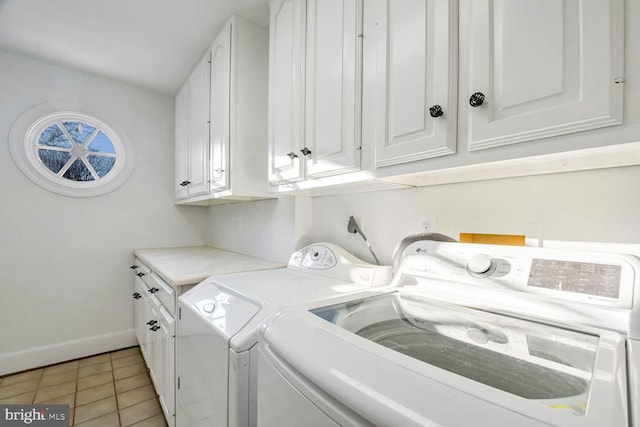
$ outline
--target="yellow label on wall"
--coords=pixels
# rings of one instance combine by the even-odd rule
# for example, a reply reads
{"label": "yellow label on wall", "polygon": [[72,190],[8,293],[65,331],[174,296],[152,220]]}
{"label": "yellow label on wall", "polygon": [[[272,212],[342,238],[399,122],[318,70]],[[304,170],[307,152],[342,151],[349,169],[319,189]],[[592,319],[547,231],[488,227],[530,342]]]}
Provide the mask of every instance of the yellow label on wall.
{"label": "yellow label on wall", "polygon": [[512,235],[490,234],[468,233],[460,233],[459,241],[463,243],[491,244],[500,245],[525,246],[525,235]]}

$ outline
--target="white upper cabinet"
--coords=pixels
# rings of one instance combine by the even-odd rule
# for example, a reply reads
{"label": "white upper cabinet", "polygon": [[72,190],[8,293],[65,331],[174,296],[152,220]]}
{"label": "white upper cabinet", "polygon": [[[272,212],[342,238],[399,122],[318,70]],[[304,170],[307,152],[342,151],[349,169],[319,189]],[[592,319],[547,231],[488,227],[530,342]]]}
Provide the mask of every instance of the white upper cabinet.
{"label": "white upper cabinet", "polygon": [[187,82],[178,93],[175,98],[175,178],[176,180],[175,193],[176,200],[187,199],[189,196],[189,188],[187,182],[189,178],[188,141],[188,116],[189,86]]}
{"label": "white upper cabinet", "polygon": [[269,150],[269,183],[292,182],[302,180],[304,176],[304,164],[301,160],[304,137],[302,84],[304,76],[304,32],[305,0],[274,0],[270,4],[269,81],[269,128],[268,132]]}
{"label": "white upper cabinet", "polygon": [[361,99],[360,87],[361,73],[361,12],[356,0],[307,0],[306,54],[305,127],[305,147],[311,152],[306,156],[307,178],[318,178],[358,170],[360,166],[360,121]]}
{"label": "white upper cabinet", "polygon": [[267,172],[267,114],[268,62],[268,29],[236,16],[231,16],[213,42],[211,47],[188,81],[188,96],[181,91],[176,98],[176,175],[179,185],[175,196],[179,203],[214,204],[271,197],[266,180]]}
{"label": "white upper cabinet", "polygon": [[375,55],[375,104],[376,116],[373,124],[376,128],[375,158],[377,167],[430,158],[454,153],[456,148],[456,99],[457,79],[455,63],[456,59],[456,17],[455,1],[445,1],[405,0],[401,1],[384,0],[371,5],[371,11],[376,21],[374,39],[371,54]]}
{"label": "white upper cabinet", "polygon": [[353,0],[275,0],[270,3],[270,58],[269,155],[269,182],[275,185],[325,177],[360,170],[361,64],[362,9],[361,2]]}
{"label": "white upper cabinet", "polygon": [[209,51],[205,56],[201,59],[188,80],[175,98],[175,162],[176,200],[184,200],[209,193],[209,105],[210,61]]}
{"label": "white upper cabinet", "polygon": [[229,166],[230,116],[229,118],[230,92],[231,22],[227,22],[214,41],[211,50],[211,71],[210,116],[211,120],[210,129],[211,155],[211,183],[212,191],[229,188],[229,183],[227,170]]}
{"label": "white upper cabinet", "polygon": [[[364,3],[364,91],[363,130],[365,145],[375,143],[375,176],[401,175],[509,158],[536,155],[583,148],[575,137],[569,142],[572,133],[621,124],[623,119],[624,63],[624,0],[583,1],[579,0],[402,0],[371,0]],[[486,151],[492,155],[473,156],[470,152],[527,142],[519,149]],[[564,142],[555,145],[549,141],[552,136]]]}
{"label": "white upper cabinet", "polygon": [[208,52],[200,61],[189,79],[188,122],[188,146],[189,174],[188,178],[189,198],[209,193],[209,135],[209,98],[208,94],[210,82],[210,56]]}
{"label": "white upper cabinet", "polygon": [[[618,124],[622,123],[623,78],[623,4],[622,0],[598,1],[560,0],[460,0],[460,84],[459,111],[460,135],[464,138],[469,150],[477,150]],[[483,96],[483,104],[477,105]]]}

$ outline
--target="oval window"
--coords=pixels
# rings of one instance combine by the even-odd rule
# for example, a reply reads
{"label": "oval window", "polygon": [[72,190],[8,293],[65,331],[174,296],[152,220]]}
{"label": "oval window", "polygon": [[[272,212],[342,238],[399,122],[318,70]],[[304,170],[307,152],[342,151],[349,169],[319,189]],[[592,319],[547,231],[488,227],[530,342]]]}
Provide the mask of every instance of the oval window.
{"label": "oval window", "polygon": [[[127,161],[123,144],[114,131],[105,123],[94,117],[83,113],[71,112],[58,112],[45,115],[36,120],[24,131],[23,144],[15,142],[19,138],[13,134],[22,132],[12,129],[12,155],[25,174],[35,182],[48,189],[65,195],[84,196],[93,196],[105,193],[120,185],[127,178],[121,174],[126,168],[128,174],[131,168],[131,161]],[[21,151],[16,145],[22,145]],[[14,126],[20,123],[19,119]]]}
{"label": "oval window", "polygon": [[38,138],[38,157],[44,166],[53,174],[72,181],[92,181],[103,178],[113,169],[117,159],[117,152],[111,139],[100,129],[87,123],[76,121],[66,121],[51,124],[41,132]]}

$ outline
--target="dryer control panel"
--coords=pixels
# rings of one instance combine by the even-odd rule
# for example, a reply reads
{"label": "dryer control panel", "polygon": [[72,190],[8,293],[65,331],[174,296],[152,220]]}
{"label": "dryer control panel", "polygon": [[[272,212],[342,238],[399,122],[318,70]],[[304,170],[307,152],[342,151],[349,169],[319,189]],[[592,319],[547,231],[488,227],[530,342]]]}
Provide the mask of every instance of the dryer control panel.
{"label": "dryer control panel", "polygon": [[316,244],[306,247],[293,254],[293,259],[295,263],[304,268],[320,270],[332,268],[336,266],[336,255],[328,246]]}
{"label": "dryer control panel", "polygon": [[301,249],[292,255],[288,264],[288,268],[316,274],[361,285],[369,286],[386,285],[392,280],[391,266],[370,264],[354,256],[338,245],[326,242],[319,242]]}

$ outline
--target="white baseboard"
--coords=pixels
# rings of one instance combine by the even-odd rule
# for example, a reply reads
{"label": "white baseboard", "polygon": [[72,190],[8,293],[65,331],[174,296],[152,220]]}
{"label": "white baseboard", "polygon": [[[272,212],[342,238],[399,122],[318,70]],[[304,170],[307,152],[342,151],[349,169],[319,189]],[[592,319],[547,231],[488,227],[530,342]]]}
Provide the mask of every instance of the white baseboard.
{"label": "white baseboard", "polygon": [[0,376],[44,366],[50,365],[93,355],[116,350],[137,345],[138,343],[135,335],[135,331],[133,329],[124,331],[81,339],[63,342],[56,344],[19,351],[17,352],[0,354]]}

